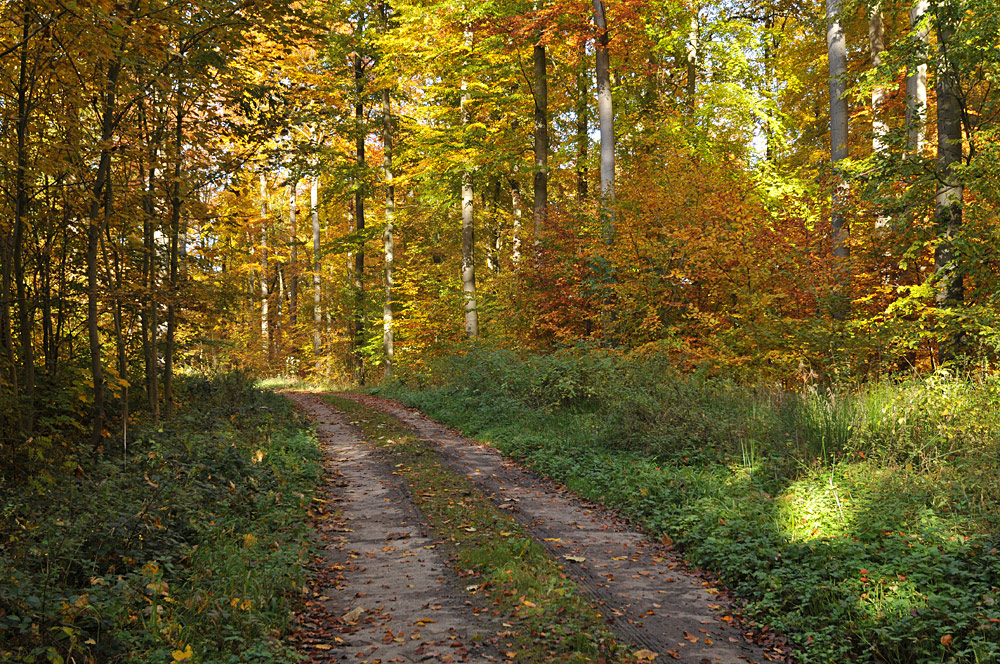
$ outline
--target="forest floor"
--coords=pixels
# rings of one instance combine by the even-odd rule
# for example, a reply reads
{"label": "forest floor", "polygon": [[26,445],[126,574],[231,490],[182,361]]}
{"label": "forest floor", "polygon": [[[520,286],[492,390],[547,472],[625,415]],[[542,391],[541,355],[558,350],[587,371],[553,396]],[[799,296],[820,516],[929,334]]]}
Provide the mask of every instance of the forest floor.
{"label": "forest floor", "polygon": [[779,637],[746,634],[732,612],[731,598],[709,578],[684,566],[667,541],[653,541],[612,513],[519,466],[493,450],[392,401],[370,396],[285,392],[313,421],[324,450],[325,479],[312,513],[323,553],[316,561],[310,599],[298,617],[297,641],[312,661],[397,662],[607,662],[668,661],[725,663],[783,661],[789,656]]}

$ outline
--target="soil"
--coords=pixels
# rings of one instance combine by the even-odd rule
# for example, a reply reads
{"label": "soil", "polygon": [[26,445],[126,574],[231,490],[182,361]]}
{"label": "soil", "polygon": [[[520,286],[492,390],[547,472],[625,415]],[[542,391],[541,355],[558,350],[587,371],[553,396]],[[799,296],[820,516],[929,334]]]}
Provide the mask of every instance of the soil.
{"label": "soil", "polygon": [[[563,564],[564,571],[590,596],[611,627],[625,641],[658,654],[657,661],[742,663],[785,660],[789,655],[778,638],[742,630],[730,610],[730,597],[702,574],[688,570],[666,542],[655,542],[610,512],[502,457],[498,452],[393,401],[367,396],[342,394],[397,418],[438,451],[445,464],[480,487],[500,509],[507,510]],[[291,397],[314,421],[329,458],[328,472],[334,479],[331,500],[343,514],[325,529],[326,556],[317,572],[329,576],[322,564],[340,566],[334,586],[323,590],[323,605],[347,633],[335,648],[340,659],[358,662],[499,661],[492,637],[500,627],[469,600],[445,555],[436,548],[401,479],[335,408],[309,393],[290,393]],[[342,617],[361,606],[364,612],[355,625],[345,625]],[[325,646],[321,633],[315,647]]]}

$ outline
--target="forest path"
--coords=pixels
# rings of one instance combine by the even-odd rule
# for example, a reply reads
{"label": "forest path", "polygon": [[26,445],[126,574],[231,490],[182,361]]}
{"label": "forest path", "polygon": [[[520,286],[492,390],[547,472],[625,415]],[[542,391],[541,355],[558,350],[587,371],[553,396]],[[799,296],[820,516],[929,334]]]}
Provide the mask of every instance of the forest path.
{"label": "forest path", "polygon": [[[415,507],[405,483],[343,413],[314,393],[286,393],[314,421],[326,454],[327,486],[317,494],[329,501],[317,522],[326,551],[316,572],[319,583],[310,611],[299,617],[299,637],[313,661],[396,662],[504,662],[494,646],[499,623],[473,604],[442,550],[435,548],[422,513]],[[743,663],[784,660],[781,652],[765,650],[748,640],[725,610],[727,601],[711,583],[687,571],[669,548],[626,526],[611,513],[514,464],[489,447],[476,443],[398,403],[369,396],[337,394],[394,417],[434,449],[442,463],[483,491],[494,505],[520,522],[596,606],[622,640],[657,654],[656,661]]]}
{"label": "forest path", "polygon": [[423,662],[500,662],[486,636],[496,633],[497,626],[472,606],[446,556],[428,535],[426,522],[411,501],[405,483],[362,437],[347,417],[312,393],[288,392],[284,393],[314,422],[323,450],[324,481],[317,492],[317,506],[312,510],[323,553],[318,561],[306,611],[298,616],[296,636],[302,652],[314,662],[345,661],[372,664]]}
{"label": "forest path", "polygon": [[783,660],[788,654],[774,647],[768,652],[748,639],[725,609],[728,602],[711,582],[687,570],[667,545],[652,541],[617,518],[612,512],[582,499],[561,486],[515,464],[491,447],[460,435],[456,431],[394,401],[365,395],[341,394],[343,398],[355,400],[397,418],[440,453],[444,462],[484,491],[498,507],[508,510],[556,558],[565,560],[565,572],[596,602],[615,631],[632,644],[661,654],[657,661],[744,663]]}

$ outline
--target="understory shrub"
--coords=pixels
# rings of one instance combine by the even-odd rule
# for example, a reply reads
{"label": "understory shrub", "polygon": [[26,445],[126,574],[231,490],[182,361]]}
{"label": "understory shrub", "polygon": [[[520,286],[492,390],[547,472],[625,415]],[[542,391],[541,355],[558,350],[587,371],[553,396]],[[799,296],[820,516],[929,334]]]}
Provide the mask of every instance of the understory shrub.
{"label": "understory shrub", "polygon": [[0,660],[16,662],[292,662],[295,653],[282,643],[293,595],[302,582],[301,563],[310,550],[305,514],[317,474],[317,444],[285,399],[257,389],[245,375],[227,374],[208,378],[191,376],[178,385],[178,412],[156,424],[148,422],[132,431],[125,449],[108,441],[106,453],[96,458],[81,458],[71,473],[55,467],[26,480],[0,477]]}

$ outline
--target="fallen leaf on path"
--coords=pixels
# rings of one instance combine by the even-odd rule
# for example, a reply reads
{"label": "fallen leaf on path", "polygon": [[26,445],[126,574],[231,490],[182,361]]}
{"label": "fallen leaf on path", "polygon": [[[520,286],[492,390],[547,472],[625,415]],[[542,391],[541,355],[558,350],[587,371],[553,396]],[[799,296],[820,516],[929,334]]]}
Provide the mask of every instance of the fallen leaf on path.
{"label": "fallen leaf on path", "polygon": [[346,622],[350,624],[356,624],[361,615],[366,611],[362,606],[358,606],[353,609],[342,616],[342,619]]}

